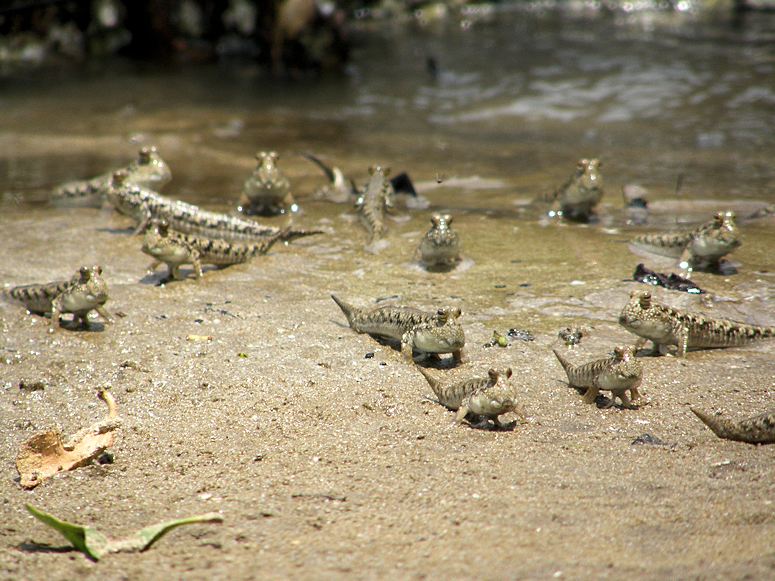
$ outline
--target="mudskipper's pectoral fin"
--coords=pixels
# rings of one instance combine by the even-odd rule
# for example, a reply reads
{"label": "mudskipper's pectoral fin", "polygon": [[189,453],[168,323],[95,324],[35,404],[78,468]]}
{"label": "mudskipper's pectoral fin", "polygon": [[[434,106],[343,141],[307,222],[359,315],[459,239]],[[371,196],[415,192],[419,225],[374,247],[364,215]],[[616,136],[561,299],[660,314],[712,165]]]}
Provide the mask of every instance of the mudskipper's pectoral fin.
{"label": "mudskipper's pectoral fin", "polygon": [[692,252],[688,245],[684,249],[679,258],[678,265],[684,272],[683,276],[687,279],[691,277],[694,262]]}
{"label": "mudskipper's pectoral fin", "polygon": [[192,251],[192,263],[196,279],[200,279],[203,277],[202,268],[199,251]]}
{"label": "mudskipper's pectoral fin", "polygon": [[133,235],[138,235],[142,233],[146,230],[152,219],[152,214],[145,203],[141,208],[141,210],[143,217],[138,224],[134,231],[133,230]]}
{"label": "mudskipper's pectoral fin", "polygon": [[401,343],[401,352],[403,357],[408,361],[413,361],[412,354],[413,356],[413,338],[411,333],[407,332],[402,336]]}
{"label": "mudskipper's pectoral fin", "polygon": [[114,321],[111,317],[107,310],[102,306],[98,306],[94,308],[102,318],[103,319],[105,324],[112,324]]}
{"label": "mudskipper's pectoral fin", "polygon": [[595,402],[596,398],[599,393],[599,389],[595,387],[589,387],[585,393],[582,401],[586,404],[591,404]]}
{"label": "mudskipper's pectoral fin", "polygon": [[626,409],[638,409],[639,406],[633,403],[627,395],[626,390],[622,390],[621,392],[612,393],[612,400],[618,396],[621,401],[621,406]]}
{"label": "mudskipper's pectoral fin", "polygon": [[678,330],[676,334],[678,348],[677,357],[685,357],[688,349],[688,343],[689,333],[687,327],[682,325]]}
{"label": "mudskipper's pectoral fin", "polygon": [[61,295],[53,299],[52,304],[51,319],[49,328],[49,332],[54,332],[58,329],[62,308],[62,300]]}

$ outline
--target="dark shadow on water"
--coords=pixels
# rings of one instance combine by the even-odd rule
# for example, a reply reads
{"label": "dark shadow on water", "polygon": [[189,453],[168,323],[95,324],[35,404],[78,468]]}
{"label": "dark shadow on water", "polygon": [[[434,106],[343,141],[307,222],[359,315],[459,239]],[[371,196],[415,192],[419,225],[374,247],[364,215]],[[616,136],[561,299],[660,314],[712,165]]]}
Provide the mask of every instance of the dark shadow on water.
{"label": "dark shadow on water", "polygon": [[[146,272],[139,282],[146,285],[160,286],[172,283],[178,284],[192,281],[196,283],[199,279],[196,278],[192,267],[187,269],[180,269],[181,279],[176,279],[169,277],[168,272],[162,271]],[[207,273],[222,270],[228,266],[202,265],[203,280],[207,275]]]}
{"label": "dark shadow on water", "polygon": [[[457,367],[452,355],[442,354],[444,355],[426,354],[419,356],[416,355],[417,351],[414,351],[415,355],[413,357],[414,364],[425,368],[444,369]],[[389,347],[401,355],[401,342],[397,340],[379,336],[369,335],[381,345]]]}
{"label": "dark shadow on water", "polygon": [[133,235],[136,228],[129,227],[131,228],[110,228],[104,227],[106,228],[97,228],[96,231],[99,232],[113,234],[119,234],[124,235],[128,234]]}
{"label": "dark shadow on water", "polygon": [[646,348],[640,349],[635,352],[635,357],[661,357],[662,355],[657,351]]}
{"label": "dark shadow on water", "polygon": [[90,322],[87,326],[83,326],[79,324],[70,323],[66,325],[61,325],[61,328],[74,332],[104,332],[106,327],[105,323],[99,322]]}
{"label": "dark shadow on water", "polygon": [[[71,208],[83,208],[102,209],[102,201],[98,194],[86,196],[79,198],[55,199],[46,198],[45,202],[50,202],[51,205],[56,208],[66,209]],[[33,202],[38,200],[29,200]]]}
{"label": "dark shadow on water", "polygon": [[[513,432],[520,421],[516,420],[501,425],[499,426],[494,423],[474,414],[470,413],[466,415],[465,426],[471,429],[498,432]],[[428,401],[446,408],[449,412],[453,412],[456,410],[451,410],[442,404],[435,398],[427,396],[423,396],[423,400]]]}
{"label": "dark shadow on water", "polygon": [[416,356],[414,359],[414,363],[419,367],[438,369],[451,369],[458,366],[453,357],[445,354],[443,357],[435,357],[431,355],[419,360]]}
{"label": "dark shadow on water", "polygon": [[494,432],[514,432],[519,422],[516,420],[503,424],[498,425],[488,420],[483,420],[472,414],[468,414],[466,417],[467,422],[467,427],[471,429]]}
{"label": "dark shadow on water", "polygon": [[139,280],[140,284],[151,285],[156,286],[160,286],[168,282],[172,282],[172,279],[169,279],[166,274],[162,274],[158,272],[150,273],[146,272],[146,274]]}
{"label": "dark shadow on water", "polygon": [[407,269],[420,273],[441,274],[458,273],[462,273],[468,270],[475,265],[475,262],[471,259],[465,257],[450,265],[427,265],[421,260],[415,260],[405,263]]}
{"label": "dark shadow on water", "polygon": [[698,269],[694,269],[697,271],[712,274],[724,276],[728,276],[738,274],[738,269],[735,264],[729,261],[725,260],[721,260],[717,268]]}
{"label": "dark shadow on water", "polygon": [[[87,325],[82,325],[81,323],[71,319],[66,319],[60,318],[59,324],[57,329],[75,333],[86,332],[86,333],[93,332],[104,332],[106,326],[105,323],[98,321],[90,320]],[[50,319],[50,315],[44,318]]]}
{"label": "dark shadow on water", "polygon": [[[425,354],[425,356],[417,356],[415,350],[413,360],[414,364],[425,368],[442,369],[455,368],[457,365],[451,354],[444,354],[440,356],[433,354]],[[387,347],[394,351],[397,355],[401,356],[401,342],[395,339],[364,333],[358,333],[361,335],[367,335],[380,345]],[[331,322],[343,329],[350,329],[347,324],[331,319]],[[372,351],[368,351],[366,358],[372,358],[374,355]]]}
{"label": "dark shadow on water", "polygon": [[448,273],[453,271],[458,266],[459,262],[452,264],[435,264],[427,265],[421,262],[421,266],[428,272],[433,273]]}

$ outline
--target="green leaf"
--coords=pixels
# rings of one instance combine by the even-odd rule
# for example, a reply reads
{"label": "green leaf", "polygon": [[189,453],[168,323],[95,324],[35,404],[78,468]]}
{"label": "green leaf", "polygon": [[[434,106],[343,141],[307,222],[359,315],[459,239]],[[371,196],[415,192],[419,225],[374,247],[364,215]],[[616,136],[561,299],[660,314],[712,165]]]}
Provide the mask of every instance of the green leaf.
{"label": "green leaf", "polygon": [[27,510],[36,518],[45,524],[55,529],[61,534],[78,550],[95,560],[99,560],[107,551],[108,539],[98,531],[90,527],[70,523],[59,519],[34,507],[29,504],[25,504]]}
{"label": "green leaf", "polygon": [[219,522],[223,521],[222,515],[215,513],[209,513],[186,518],[172,520],[143,528],[127,540],[137,541],[137,550],[142,551],[147,549],[168,532],[180,526],[192,524]]}
{"label": "green leaf", "polygon": [[216,522],[223,522],[223,517],[217,513],[209,513],[186,518],[167,521],[144,528],[130,536],[123,539],[111,540],[94,528],[63,521],[32,506],[27,503],[26,509],[40,521],[61,533],[75,548],[94,560],[98,560],[107,553],[124,552],[139,552],[147,549],[165,534],[173,529],[183,525]]}

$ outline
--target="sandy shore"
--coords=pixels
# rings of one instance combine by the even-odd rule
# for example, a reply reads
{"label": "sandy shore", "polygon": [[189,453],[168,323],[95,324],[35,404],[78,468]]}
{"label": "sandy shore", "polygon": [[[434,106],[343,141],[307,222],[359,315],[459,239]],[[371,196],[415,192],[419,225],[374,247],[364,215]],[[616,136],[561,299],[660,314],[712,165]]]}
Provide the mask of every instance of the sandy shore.
{"label": "sandy shore", "polygon": [[[41,280],[77,261],[104,263],[116,324],[89,331],[46,332],[48,321],[10,303],[0,306],[2,341],[0,420],[3,426],[0,577],[9,579],[294,578],[476,577],[485,578],[766,578],[775,575],[775,446],[759,447],[719,440],[689,412],[689,405],[739,418],[772,408],[775,374],[772,342],[737,349],[691,352],[687,358],[644,358],[644,393],[652,402],[638,411],[583,405],[551,353],[559,329],[576,322],[591,326],[591,335],[567,355],[577,362],[604,356],[613,345],[634,339],[614,321],[634,283],[622,283],[622,273],[638,260],[593,229],[555,229],[565,253],[542,275],[540,254],[524,254],[536,226],[520,225],[525,241],[492,256],[490,242],[514,233],[510,223],[468,217],[470,269],[446,275],[430,275],[410,266],[411,250],[426,221],[421,217],[391,227],[391,245],[379,258],[362,251],[359,235],[301,240],[248,265],[206,272],[205,278],[154,287],[157,277],[142,274],[148,261],[120,218],[90,208],[72,208],[66,216],[55,208],[8,220],[9,240],[32,227],[43,233],[39,246],[11,243],[3,267],[6,280],[16,284]],[[453,414],[434,402],[424,378],[391,347],[347,329],[330,291],[364,305],[381,296],[399,295],[403,302],[427,308],[449,303],[463,307],[469,360],[462,368],[436,370],[445,377],[465,377],[510,364],[527,419],[502,432],[453,424]],[[95,465],[57,476],[30,492],[20,489],[13,461],[21,442],[53,424],[68,434],[104,416],[104,407],[94,395],[101,386],[110,386],[123,419],[111,464]],[[24,502],[117,536],[158,521],[212,511],[223,513],[223,525],[201,525],[175,530],[144,554],[114,554],[95,564],[77,552],[62,552],[65,540],[26,514]],[[698,279],[734,302],[718,302],[715,313],[766,319],[773,281],[755,265],[761,254],[741,248],[746,270],[731,280],[700,274]],[[494,329],[529,328],[537,339],[503,348],[484,348]],[[334,207],[324,206],[305,215],[307,222],[354,228]],[[605,264],[599,277],[576,269],[579,260]],[[644,433],[662,439],[665,445],[633,444]],[[20,390],[20,381],[44,381],[43,390]],[[693,298],[671,294],[666,298],[700,308]],[[190,342],[188,335],[212,335],[212,341]],[[61,249],[56,255],[39,252],[42,246]]]}

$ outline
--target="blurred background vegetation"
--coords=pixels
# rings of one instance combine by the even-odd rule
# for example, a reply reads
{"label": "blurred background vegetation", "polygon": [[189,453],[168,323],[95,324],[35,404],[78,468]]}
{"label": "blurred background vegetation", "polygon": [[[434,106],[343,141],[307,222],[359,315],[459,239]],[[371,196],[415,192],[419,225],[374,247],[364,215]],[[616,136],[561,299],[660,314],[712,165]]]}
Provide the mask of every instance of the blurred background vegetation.
{"label": "blurred background vegetation", "polygon": [[[276,71],[313,71],[342,69],[347,62],[352,39],[351,29],[367,22],[412,22],[421,24],[440,19],[465,18],[466,13],[485,11],[494,4],[507,3],[460,0],[67,0],[0,0],[0,66],[27,66],[59,59],[77,60],[118,54],[138,59],[171,59],[194,62],[231,58],[250,59]],[[775,0],[537,0],[525,1],[511,0],[541,10],[559,7],[598,12],[645,10],[668,11],[690,11],[705,10],[742,11],[774,8]]]}

